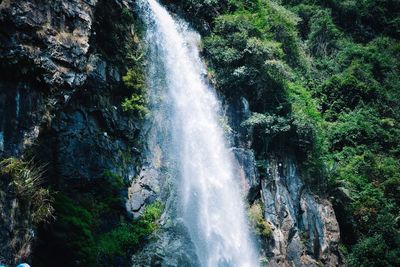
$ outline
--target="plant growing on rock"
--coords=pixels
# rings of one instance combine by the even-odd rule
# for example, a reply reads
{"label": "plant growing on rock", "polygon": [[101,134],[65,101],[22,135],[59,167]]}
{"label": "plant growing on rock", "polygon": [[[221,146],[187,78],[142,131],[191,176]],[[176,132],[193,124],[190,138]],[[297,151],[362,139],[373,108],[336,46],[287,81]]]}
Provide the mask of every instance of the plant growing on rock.
{"label": "plant growing on rock", "polygon": [[268,151],[268,147],[273,139],[277,136],[287,132],[291,130],[291,122],[288,118],[274,114],[270,114],[266,113],[265,114],[253,112],[249,118],[241,123],[241,127],[252,129],[254,131],[254,135],[262,141],[264,148],[263,153],[266,153]]}
{"label": "plant growing on rock", "polygon": [[262,206],[260,202],[255,202],[249,209],[248,213],[250,222],[252,225],[256,234],[265,239],[271,236],[272,232],[271,226],[270,225],[266,219],[264,218]]}
{"label": "plant growing on rock", "polygon": [[133,111],[142,117],[148,113],[148,109],[146,107],[147,102],[146,99],[146,88],[144,74],[142,68],[139,66],[131,67],[123,78],[124,85],[132,92],[130,97],[124,99],[122,103],[122,107],[125,112],[129,110]]}
{"label": "plant growing on rock", "polygon": [[43,166],[36,166],[33,161],[25,161],[11,157],[12,158],[7,158],[0,161],[0,174],[3,176],[8,177],[9,181],[8,186],[15,195],[16,198],[21,202],[27,203],[27,206],[30,207],[32,220],[35,224],[51,219],[53,212],[53,202],[54,200],[50,193],[49,189],[42,187],[42,177],[44,170]]}

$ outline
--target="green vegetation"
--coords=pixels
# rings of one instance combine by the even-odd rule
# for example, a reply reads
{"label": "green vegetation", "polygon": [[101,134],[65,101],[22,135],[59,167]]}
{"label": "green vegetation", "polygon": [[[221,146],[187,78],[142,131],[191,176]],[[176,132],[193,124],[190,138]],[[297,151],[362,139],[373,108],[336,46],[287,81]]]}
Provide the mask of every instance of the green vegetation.
{"label": "green vegetation", "polygon": [[[210,59],[210,67],[215,76],[218,89],[222,90],[228,97],[245,96],[254,103],[258,103],[254,111],[261,111],[268,110],[274,112],[279,111],[282,113],[287,112],[288,108],[284,95],[284,81],[288,74],[289,68],[284,61],[284,47],[275,40],[266,38],[260,30],[264,26],[259,24],[268,23],[258,18],[254,18],[251,13],[242,11],[237,13],[228,15],[223,15],[216,18],[213,33],[204,39],[205,54]],[[271,98],[267,97],[272,94],[277,97]],[[257,24],[252,24],[252,20],[256,20]]]}
{"label": "green vegetation", "polygon": [[254,114],[241,124],[253,129],[253,143],[260,169],[265,168],[264,159],[269,152],[293,151],[302,163],[301,173],[308,186],[317,193],[332,197],[335,210],[342,233],[342,250],[348,252],[349,266],[399,266],[400,250],[400,199],[400,79],[398,74],[400,70],[400,3],[395,0],[336,1],[328,0],[285,0],[281,1],[257,0],[238,1],[234,0],[214,1],[180,0],[177,4],[190,14],[186,16],[204,35],[204,52],[210,72],[218,89],[228,98],[246,97]]}
{"label": "green vegetation", "polygon": [[[145,61],[144,57],[145,49],[142,39],[143,30],[140,20],[136,19],[131,11],[123,8],[122,13],[125,18],[124,25],[129,26],[129,37],[125,39],[126,48],[125,49],[126,54],[124,60],[126,63],[124,67],[128,69],[123,77],[123,81],[124,89],[129,96],[124,98],[121,105],[124,111],[131,111],[136,115],[143,118],[148,112],[146,107],[147,103],[147,91],[145,75]],[[124,35],[126,35],[128,29],[125,29]],[[118,47],[118,43],[117,45],[114,47]]]}
{"label": "green vegetation", "polygon": [[248,213],[250,222],[253,225],[255,233],[260,236],[264,238],[268,238],[271,235],[272,231],[271,227],[268,222],[264,219],[264,211],[263,211],[261,203],[254,203],[249,209]]}
{"label": "green vegetation", "polygon": [[44,171],[42,166],[35,165],[33,161],[24,161],[13,157],[0,160],[0,174],[3,180],[8,182],[8,188],[14,193],[16,198],[19,202],[23,203],[28,212],[26,219],[31,219],[34,224],[38,224],[47,221],[53,217],[53,202],[54,200],[49,190],[42,185],[42,176]]}
{"label": "green vegetation", "polygon": [[97,247],[100,255],[104,255],[110,257],[112,257],[116,255],[121,256],[130,256],[126,253],[140,246],[140,242],[152,233],[157,229],[157,225],[156,221],[160,218],[162,211],[162,206],[160,202],[154,202],[154,203],[146,207],[143,213],[139,219],[130,224],[123,223],[118,227],[114,229],[110,232],[100,237]]}
{"label": "green vegetation", "polygon": [[130,68],[125,76],[123,76],[123,81],[126,87],[132,92],[130,98],[125,98],[122,103],[122,107],[124,111],[132,110],[134,113],[142,117],[148,113],[148,109],[146,107],[147,102],[146,99],[146,87],[144,77],[144,69],[143,65],[142,67],[134,67]]}
{"label": "green vegetation", "polygon": [[[129,261],[129,256],[144,243],[147,237],[157,229],[157,221],[161,215],[163,206],[157,201],[147,206],[139,219],[133,220],[127,216],[124,207],[124,197],[122,193],[127,187],[120,176],[110,171],[106,171],[102,180],[94,181],[77,191],[67,193],[58,193],[55,198],[55,212],[56,219],[54,223],[46,227],[41,241],[36,250],[35,266],[53,266],[57,264],[63,266],[70,266],[77,262],[90,266],[107,263],[113,266]],[[63,258],[65,262],[59,263],[58,258]]]}
{"label": "green vegetation", "polygon": [[131,112],[134,116],[143,117],[147,114],[146,104],[147,92],[145,78],[145,62],[144,58],[145,48],[142,42],[142,35],[144,31],[142,23],[139,17],[131,10],[113,1],[100,0],[96,8],[94,24],[95,32],[94,41],[96,46],[107,61],[108,64],[118,68],[119,72],[123,74],[122,81],[113,92],[113,96],[118,98],[124,111]]}
{"label": "green vegetation", "polygon": [[[388,32],[379,26],[380,20],[392,17],[399,9],[387,10],[370,21],[356,20],[356,26],[352,29],[347,28],[350,17],[336,17],[347,12],[344,5],[321,3],[321,6],[313,4],[301,5],[294,4],[289,8],[300,11],[301,16],[306,16],[304,10],[308,10],[308,33],[306,39],[313,62],[307,82],[310,91],[317,102],[323,121],[325,131],[318,135],[325,137],[326,149],[320,154],[325,166],[332,166],[326,174],[329,180],[328,190],[334,198],[335,209],[342,231],[342,240],[349,249],[349,266],[399,266],[400,244],[399,225],[395,218],[400,215],[398,195],[400,189],[399,132],[399,99],[400,85],[393,74],[399,72],[400,46],[398,40],[392,38],[393,34],[382,35]],[[378,10],[367,10],[355,3],[343,2],[357,6],[359,10],[352,10],[354,18],[369,17]],[[373,6],[381,10],[391,1],[365,1],[366,6]],[[325,51],[313,47],[331,47]],[[374,25],[369,23],[375,19]],[[367,34],[367,29],[372,30]]]}

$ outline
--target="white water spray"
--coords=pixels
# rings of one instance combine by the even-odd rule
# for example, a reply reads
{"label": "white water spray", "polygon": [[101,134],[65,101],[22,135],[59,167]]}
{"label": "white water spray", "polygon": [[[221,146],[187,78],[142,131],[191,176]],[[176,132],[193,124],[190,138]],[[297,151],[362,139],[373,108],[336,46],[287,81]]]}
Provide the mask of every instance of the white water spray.
{"label": "white water spray", "polygon": [[176,175],[179,213],[188,229],[196,250],[201,266],[224,266],[251,267],[258,266],[258,258],[252,243],[246,218],[242,192],[239,187],[240,182],[233,170],[233,156],[227,145],[222,128],[219,124],[220,104],[213,89],[208,85],[205,67],[200,58],[198,45],[200,38],[198,34],[188,29],[186,23],[174,20],[168,12],[154,0],[140,0],[139,4],[148,29],[146,37],[149,48],[149,72],[148,76],[151,98],[150,105],[158,135],[155,139],[159,142],[158,146],[164,150],[164,159],[175,163],[170,165]]}

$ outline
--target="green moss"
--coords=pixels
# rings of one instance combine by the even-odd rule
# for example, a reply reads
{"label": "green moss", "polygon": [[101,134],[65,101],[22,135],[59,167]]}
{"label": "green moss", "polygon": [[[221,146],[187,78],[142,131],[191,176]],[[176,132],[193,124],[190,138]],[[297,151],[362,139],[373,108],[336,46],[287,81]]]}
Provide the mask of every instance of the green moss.
{"label": "green moss", "polygon": [[109,170],[108,170],[104,172],[104,176],[109,184],[110,184],[113,190],[117,190],[117,191],[121,189],[125,186],[127,186],[127,185],[122,177],[114,172]]}
{"label": "green moss", "polygon": [[154,232],[157,228],[157,221],[161,215],[162,211],[162,206],[160,202],[155,202],[145,208],[143,213],[139,219],[129,224],[127,223],[123,223],[112,231],[99,237],[97,248],[101,256],[109,257],[118,256],[125,257],[129,256],[128,252],[131,252],[141,244],[147,236]]}

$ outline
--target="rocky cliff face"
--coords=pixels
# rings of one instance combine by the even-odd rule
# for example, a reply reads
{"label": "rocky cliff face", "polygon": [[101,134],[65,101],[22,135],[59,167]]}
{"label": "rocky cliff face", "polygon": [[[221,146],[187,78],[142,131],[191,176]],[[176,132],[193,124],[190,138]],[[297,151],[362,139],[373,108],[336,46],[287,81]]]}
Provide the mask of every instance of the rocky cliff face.
{"label": "rocky cliff face", "polygon": [[25,138],[38,136],[38,127],[49,122],[52,118],[52,111],[67,104],[78,89],[82,91],[94,89],[93,82],[104,87],[113,82],[117,82],[121,79],[120,74],[114,66],[109,66],[101,56],[94,45],[96,32],[93,28],[97,4],[97,0],[89,1],[38,1],[2,1],[0,5],[1,45],[0,49],[1,67],[1,115],[0,119],[1,153],[20,155],[24,147],[28,142]]}
{"label": "rocky cliff face", "polygon": [[[121,10],[123,6],[122,1],[64,0],[47,1],[35,0],[13,1],[6,0],[0,2],[0,157],[4,158],[12,156],[26,158],[33,156],[41,164],[46,164],[45,183],[59,190],[67,190],[72,187],[84,186],[85,181],[91,181],[103,176],[105,171],[111,171],[128,180],[135,174],[138,158],[138,137],[140,125],[139,120],[127,112],[123,112],[120,104],[125,93],[118,89],[122,79],[120,74],[125,71],[124,62],[109,59],[114,55],[105,52],[95,33],[102,27],[109,25],[113,19],[118,23],[118,17],[114,19],[111,11],[108,18],[100,15],[111,6],[116,10]],[[0,190],[0,263],[12,265],[28,258],[31,252],[31,244],[37,237],[35,225],[30,225],[29,214],[17,200],[8,183],[2,183]]]}
{"label": "rocky cliff face", "polygon": [[247,101],[243,98],[232,102],[226,109],[231,120],[231,125],[233,130],[233,145],[236,146],[233,151],[239,164],[239,169],[237,173],[241,174],[244,189],[247,193],[247,197],[250,203],[261,202],[263,207],[264,218],[271,228],[271,232],[268,237],[258,237],[261,254],[265,257],[264,266],[342,266],[343,264],[338,248],[340,237],[340,231],[332,205],[328,200],[313,194],[303,181],[299,168],[299,164],[293,154],[284,150],[280,152],[271,152],[266,159],[261,158],[261,168],[257,168],[256,156],[252,150],[249,138],[252,133],[245,130],[240,126],[241,122],[248,118],[250,114]]}

